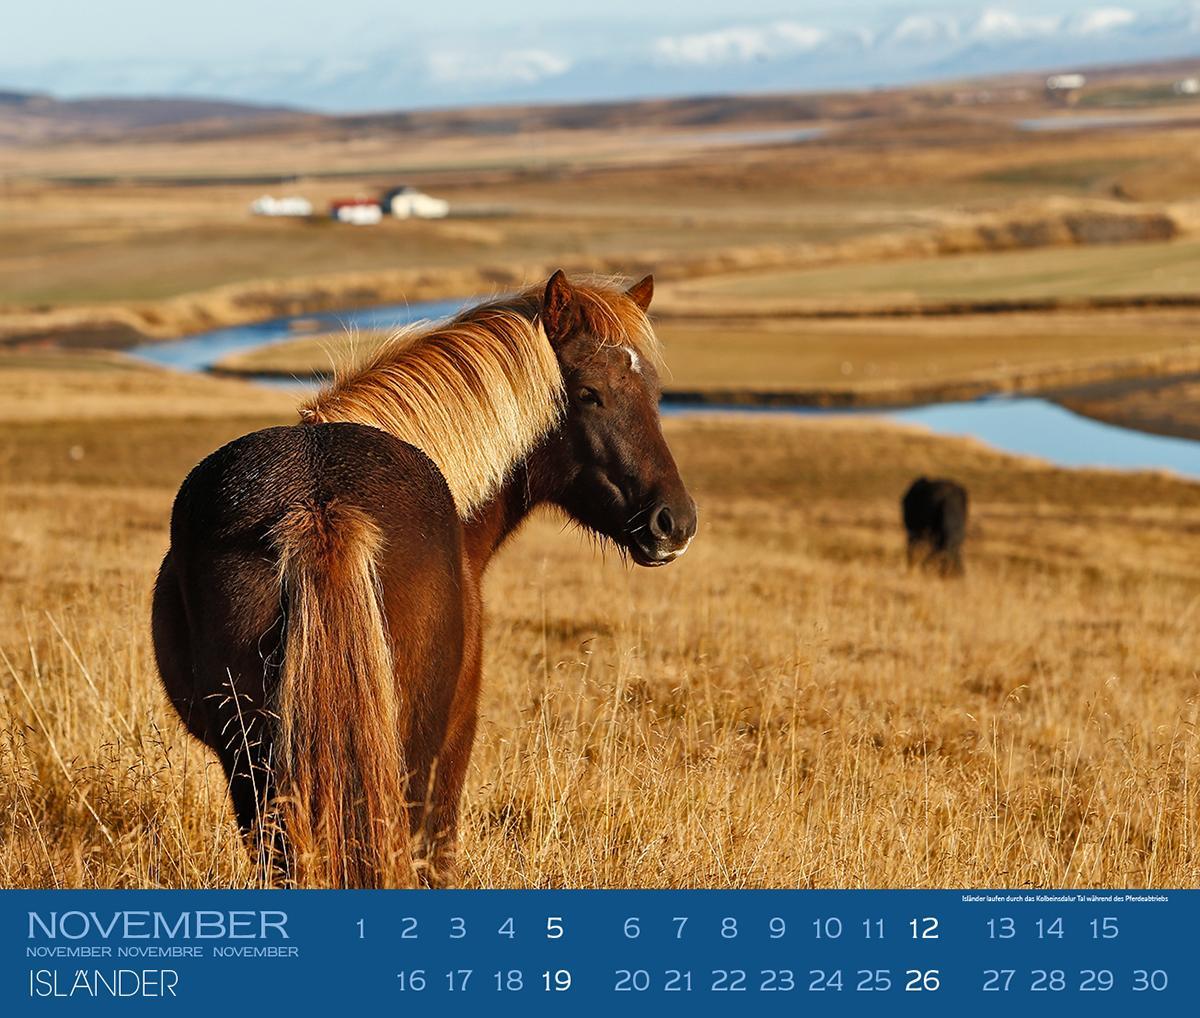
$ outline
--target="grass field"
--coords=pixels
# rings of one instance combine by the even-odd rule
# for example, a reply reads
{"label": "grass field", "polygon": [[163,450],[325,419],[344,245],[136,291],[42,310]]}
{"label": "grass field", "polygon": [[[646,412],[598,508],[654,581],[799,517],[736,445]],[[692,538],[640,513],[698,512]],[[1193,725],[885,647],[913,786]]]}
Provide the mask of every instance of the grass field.
{"label": "grass field", "polygon": [[[837,243],[869,236],[920,233],[972,210],[999,210],[1014,202],[1065,196],[1157,203],[1194,198],[1198,129],[1181,123],[1130,132],[1068,132],[1069,136],[1018,132],[1008,118],[1019,111],[963,111],[961,116],[898,119],[906,98],[881,96],[871,116],[849,118],[824,140],[787,145],[715,144],[723,132],[587,129],[416,138],[394,129],[348,137],[345,130],[282,136],[96,143],[9,147],[0,156],[0,305],[58,307],[154,300],[250,280],[320,277],[338,273],[419,270],[435,276],[472,267],[491,269],[544,262],[654,264],[661,270],[708,252],[734,259],[749,249]],[[457,218],[435,223],[390,223],[374,230],[256,219],[247,214],[248,203],[264,191],[303,193],[322,211],[333,198],[370,195],[400,179],[450,199]],[[252,174],[265,174],[262,184],[245,182]]]}
{"label": "grass field", "polygon": [[[536,520],[502,554],[491,571],[483,723],[472,766],[461,850],[467,886],[1188,886],[1200,879],[1199,749],[1200,558],[1188,552],[1200,536],[1200,487],[1162,476],[1059,471],[957,442],[872,423],[686,418],[667,421],[667,433],[702,511],[694,550],[668,570],[628,571],[549,519]],[[205,379],[182,380],[91,363],[88,371],[28,362],[0,371],[0,385],[27,393],[0,410],[0,886],[237,886],[251,883],[214,762],[181,734],[158,690],[148,637],[148,597],[175,487],[192,463],[227,438],[288,416],[281,396]],[[974,498],[966,580],[947,583],[904,571],[897,496],[918,472],[948,473],[965,481]],[[54,411],[23,420],[38,401]]]}
{"label": "grass field", "polygon": [[[1049,113],[1038,86],[999,82],[991,101],[955,98],[963,86],[760,100],[725,123],[733,98],[616,109],[484,111],[465,128],[455,112],[303,123],[277,133],[202,131],[2,146],[0,165],[0,886],[228,887],[254,885],[214,759],[183,735],[159,690],[149,638],[149,600],[175,489],[193,463],[231,437],[294,417],[292,397],[235,380],[161,373],[89,346],[114,346],[290,313],[490,292],[542,280],[555,268],[656,274],[669,389],[797,390],[867,402],[1027,384],[1089,385],[1080,410],[1149,429],[1199,428],[1200,310],[1154,307],[912,317],[813,317],[1017,301],[1194,295],[1200,272],[1200,130],[1182,103],[1148,105],[1139,127],[1023,133],[1015,122]],[[865,419],[672,416],[664,427],[700,508],[700,535],[687,556],[666,570],[628,570],[549,516],[535,519],[498,558],[489,576],[483,719],[468,782],[460,857],[467,887],[1196,886],[1200,879],[1200,486],[1166,475],[1068,471]],[[897,500],[917,473],[956,476],[972,492],[966,579],[946,583],[905,569]],[[263,192],[305,194],[316,207],[404,181],[451,200],[454,217],[365,228],[250,218],[246,205]],[[305,337],[225,366],[303,375],[328,366],[330,337]],[[828,135],[796,144],[762,144],[758,130],[825,124]]]}
{"label": "grass field", "polygon": [[1200,272],[1200,240],[1188,239],[1166,243],[1103,245],[902,260],[866,265],[844,265],[830,268],[731,274],[676,284],[670,296],[675,307],[694,301],[706,307],[761,305],[770,308],[816,301],[832,307],[846,304],[891,306],[908,302],[967,301],[1031,298],[1081,298],[1109,296],[1195,294]]}
{"label": "grass field", "polygon": [[1061,397],[1061,403],[1076,412],[1127,428],[1200,441],[1200,373],[1190,372],[1146,381],[1142,384],[1100,383],[1081,387]]}

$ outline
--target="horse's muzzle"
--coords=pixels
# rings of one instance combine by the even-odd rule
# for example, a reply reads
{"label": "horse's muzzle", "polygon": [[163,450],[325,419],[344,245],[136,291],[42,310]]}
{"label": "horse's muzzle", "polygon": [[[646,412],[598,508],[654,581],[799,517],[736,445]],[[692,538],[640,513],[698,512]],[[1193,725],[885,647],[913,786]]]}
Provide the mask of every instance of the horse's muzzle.
{"label": "horse's muzzle", "polygon": [[672,502],[660,501],[650,511],[645,528],[630,543],[630,552],[633,559],[638,565],[651,567],[665,565],[685,554],[693,539],[697,528],[697,510],[694,501],[686,494]]}

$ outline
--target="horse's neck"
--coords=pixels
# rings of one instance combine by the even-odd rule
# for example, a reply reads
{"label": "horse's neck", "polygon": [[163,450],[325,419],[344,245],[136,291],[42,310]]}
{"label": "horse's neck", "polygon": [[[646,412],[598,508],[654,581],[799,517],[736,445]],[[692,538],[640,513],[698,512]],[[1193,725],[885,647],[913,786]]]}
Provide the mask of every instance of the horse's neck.
{"label": "horse's neck", "polygon": [[551,479],[554,475],[545,446],[532,453],[514,467],[506,481],[493,498],[479,508],[465,524],[465,550],[469,566],[476,579],[480,579],[495,553],[537,506],[550,500],[553,496]]}

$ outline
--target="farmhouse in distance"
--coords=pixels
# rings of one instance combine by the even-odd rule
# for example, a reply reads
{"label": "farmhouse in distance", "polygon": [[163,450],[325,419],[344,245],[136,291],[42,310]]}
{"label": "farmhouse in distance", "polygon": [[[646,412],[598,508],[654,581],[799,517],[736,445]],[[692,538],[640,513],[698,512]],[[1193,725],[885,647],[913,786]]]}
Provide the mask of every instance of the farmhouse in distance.
{"label": "farmhouse in distance", "polygon": [[[329,214],[335,221],[356,225],[374,225],[380,223],[386,214],[398,219],[437,219],[449,216],[450,206],[448,201],[431,196],[410,185],[396,185],[382,192],[378,199],[360,197],[334,200],[330,203]],[[298,218],[312,218],[313,206],[309,200],[300,196],[275,197],[271,195],[263,195],[251,202],[250,211],[255,216]]]}

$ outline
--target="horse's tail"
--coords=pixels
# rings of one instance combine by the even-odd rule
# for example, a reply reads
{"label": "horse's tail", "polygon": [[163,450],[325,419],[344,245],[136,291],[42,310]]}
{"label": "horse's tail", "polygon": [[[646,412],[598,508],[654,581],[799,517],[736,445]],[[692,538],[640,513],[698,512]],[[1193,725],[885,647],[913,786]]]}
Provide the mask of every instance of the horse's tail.
{"label": "horse's tail", "polygon": [[405,706],[396,684],[377,565],[383,539],[379,527],[366,512],[335,502],[323,505],[307,504],[291,509],[274,529],[286,615],[286,643],[276,703],[275,776],[288,867],[300,886],[339,887],[407,886],[413,882],[405,802],[405,770],[401,732]]}

